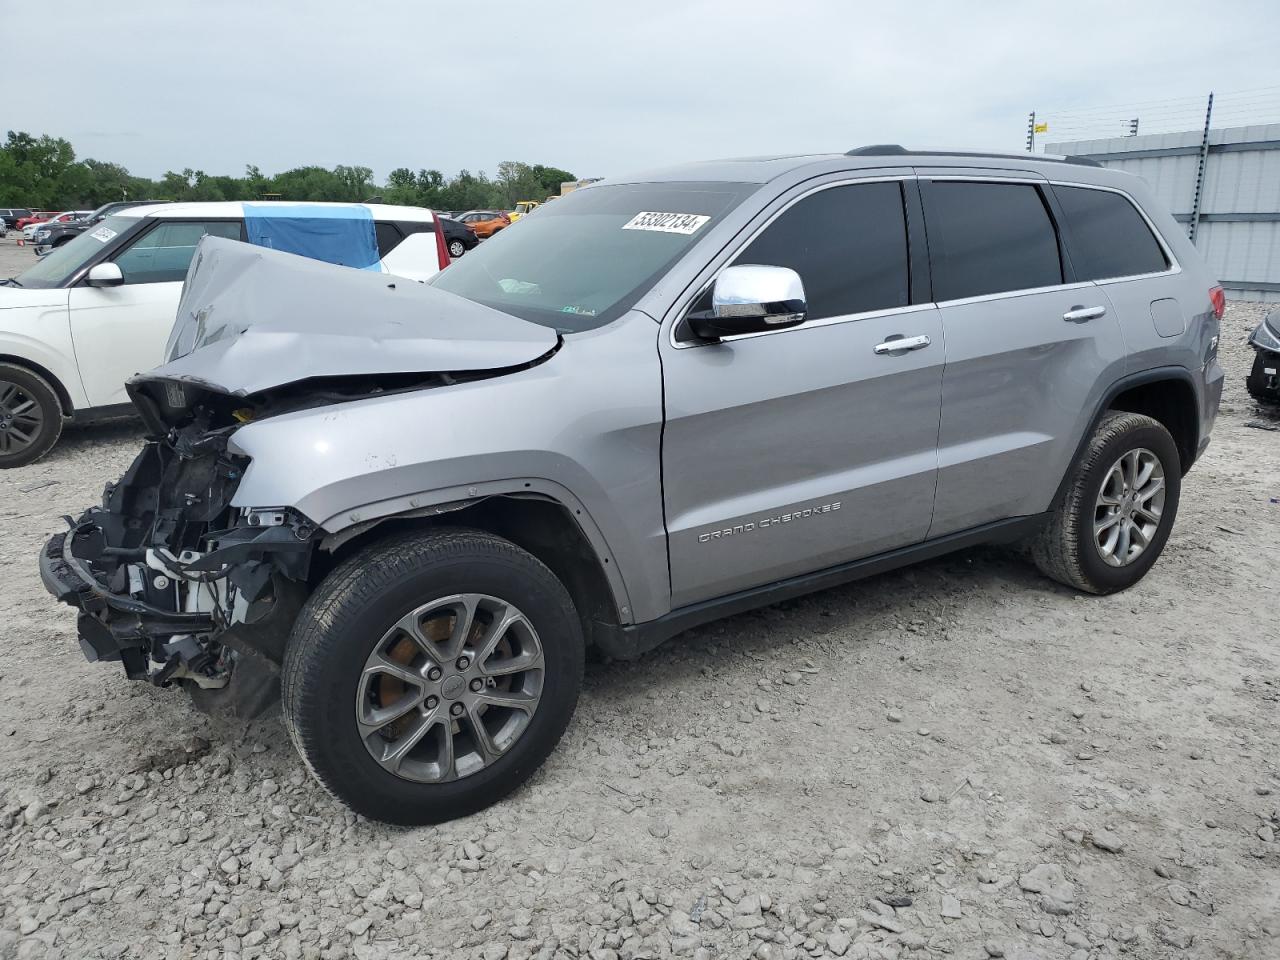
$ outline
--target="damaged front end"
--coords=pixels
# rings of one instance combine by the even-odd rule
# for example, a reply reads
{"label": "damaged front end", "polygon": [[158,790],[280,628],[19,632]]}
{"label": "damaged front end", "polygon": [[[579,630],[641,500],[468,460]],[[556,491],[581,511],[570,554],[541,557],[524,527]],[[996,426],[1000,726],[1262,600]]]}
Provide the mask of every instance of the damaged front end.
{"label": "damaged front end", "polygon": [[236,672],[253,674],[259,701],[264,690],[274,691],[288,633],[304,598],[316,533],[313,523],[290,509],[235,508],[231,503],[248,461],[228,452],[227,439],[254,411],[237,398],[169,381],[149,380],[129,385],[134,400],[149,425],[151,436],[125,474],[105,489],[103,501],[70,523],[70,531],[51,537],[40,555],[40,571],[46,587],[56,598],[78,609],[77,627],[81,647],[89,661],[120,661],[129,677],[163,686],[178,681],[206,690],[226,687]]}
{"label": "damaged front end", "polygon": [[[259,711],[275,691],[287,639],[305,597],[323,531],[289,503],[233,503],[251,462],[230,438],[281,415],[509,375],[547,361],[563,342],[555,331],[416,283],[323,263],[207,235],[196,247],[163,366],[128,382],[129,395],[148,427],[148,440],[123,478],[107,486],[102,503],[70,522],[70,530],[49,540],[40,556],[41,575],[49,592],[77,609],[80,644],[89,660],[120,660],[128,676],[162,685],[180,681],[199,695],[231,686],[230,713],[248,717]],[[252,467],[285,477],[293,467],[266,450]]]}

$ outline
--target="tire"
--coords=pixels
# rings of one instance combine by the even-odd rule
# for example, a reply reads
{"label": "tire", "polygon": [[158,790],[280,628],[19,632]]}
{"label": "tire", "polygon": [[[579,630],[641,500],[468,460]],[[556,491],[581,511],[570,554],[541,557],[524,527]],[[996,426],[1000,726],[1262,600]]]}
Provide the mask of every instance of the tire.
{"label": "tire", "polygon": [[[1162,552],[1176,517],[1180,494],[1181,462],[1177,447],[1167,429],[1152,417],[1128,412],[1108,412],[1095,430],[1072,473],[1066,495],[1053,512],[1049,523],[1030,543],[1032,558],[1042,573],[1059,582],[1093,594],[1108,594],[1131,587],[1149,571]],[[1141,498],[1132,526],[1149,523],[1145,545],[1137,555],[1126,561],[1120,558],[1121,549],[1113,549],[1110,563],[1094,529],[1095,520],[1108,520],[1118,510],[1120,525],[1124,525],[1124,501],[1129,500],[1131,510],[1135,508],[1132,498],[1119,496],[1120,504],[1113,507],[1099,503],[1105,483],[1109,492],[1118,489],[1112,470],[1119,469],[1125,456],[1147,465],[1156,460],[1163,473],[1163,498],[1157,521],[1151,521],[1149,510],[1156,501]],[[1137,543],[1137,533],[1124,543]]]}
{"label": "tire", "polygon": [[13,364],[0,363],[0,469],[20,467],[35,462],[54,446],[62,430],[62,409],[55,391],[45,379],[27,368]]}
{"label": "tire", "polygon": [[[495,803],[523,784],[554,749],[573,715],[581,686],[585,655],[581,623],[566,589],[544,564],[510,542],[481,531],[447,528],[390,537],[356,553],[334,569],[305,603],[288,641],[282,674],[282,705],[286,729],[313,775],[332,795],[365,817],[400,825],[433,824],[471,814]],[[461,648],[444,653],[455,641],[429,642],[434,622],[471,646],[484,614],[458,613],[470,626],[459,631],[459,620],[437,619],[460,594],[524,615],[507,630],[481,629],[499,635],[513,663],[535,648],[541,650],[540,668],[499,679],[512,685],[505,692],[486,689],[475,672],[494,662],[477,651],[469,681],[454,671],[432,685],[427,672],[435,663],[452,672],[465,658],[443,662],[423,653],[431,645],[451,659]],[[480,738],[471,734],[474,708],[482,721],[525,725],[494,759],[476,760]],[[516,695],[514,683],[537,684],[539,694],[530,713],[472,702],[495,696]],[[375,672],[375,651],[417,671],[411,687],[389,674]],[[406,743],[419,727],[428,730],[392,769],[373,755],[399,750],[401,724],[407,724]],[[416,698],[419,705],[378,729],[375,715]],[[454,745],[446,768],[458,772],[457,778],[425,783],[422,771],[446,770],[444,741]],[[356,710],[365,710],[374,721],[361,735]],[[407,621],[416,625],[419,642],[398,628]],[[505,728],[483,738],[492,748]],[[438,711],[466,710],[456,721]],[[406,640],[414,662],[398,655]],[[389,684],[401,692],[384,697],[382,687]],[[416,752],[431,749],[434,756],[418,758]],[[518,629],[519,640],[503,639]],[[428,620],[415,616],[428,607]],[[440,709],[426,710],[433,698]]]}
{"label": "tire", "polygon": [[461,258],[466,251],[465,244],[460,240],[456,239],[448,242],[448,250],[450,257],[454,259]]}
{"label": "tire", "polygon": [[61,237],[51,245],[55,249],[69,242],[74,236],[69,235]]}

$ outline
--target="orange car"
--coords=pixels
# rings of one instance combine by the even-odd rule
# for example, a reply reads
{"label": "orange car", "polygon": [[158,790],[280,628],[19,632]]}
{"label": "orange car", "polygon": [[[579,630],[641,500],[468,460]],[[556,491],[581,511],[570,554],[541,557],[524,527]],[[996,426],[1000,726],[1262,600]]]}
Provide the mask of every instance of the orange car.
{"label": "orange car", "polygon": [[510,225],[512,221],[507,213],[499,211],[485,210],[472,210],[463,214],[456,219],[463,224],[479,238],[483,239],[488,237]]}

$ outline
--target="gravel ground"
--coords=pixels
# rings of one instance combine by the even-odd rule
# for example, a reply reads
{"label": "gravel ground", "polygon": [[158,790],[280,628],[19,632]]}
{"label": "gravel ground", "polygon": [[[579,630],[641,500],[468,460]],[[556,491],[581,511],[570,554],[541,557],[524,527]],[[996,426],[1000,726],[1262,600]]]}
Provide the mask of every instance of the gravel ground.
{"label": "gravel ground", "polygon": [[124,469],[141,439],[135,423],[71,430],[43,462],[0,474],[0,632],[0,957],[547,958],[954,958],[1280,957],[1280,655],[1277,651],[1280,431],[1245,396],[1246,337],[1262,310],[1239,302],[1229,308],[1222,342],[1228,389],[1212,446],[1184,484],[1181,513],[1163,558],[1138,587],[1112,598],[1083,597],[1047,581],[1012,553],[981,548],[689,632],[637,663],[592,665],[572,728],[545,768],[511,799],[475,817],[434,828],[394,829],[352,816],[308,778],[274,717],[247,729],[212,726],[179,693],[126,682],[116,666],[84,663],[75,642],[73,616],[42,591],[34,561],[42,541]]}

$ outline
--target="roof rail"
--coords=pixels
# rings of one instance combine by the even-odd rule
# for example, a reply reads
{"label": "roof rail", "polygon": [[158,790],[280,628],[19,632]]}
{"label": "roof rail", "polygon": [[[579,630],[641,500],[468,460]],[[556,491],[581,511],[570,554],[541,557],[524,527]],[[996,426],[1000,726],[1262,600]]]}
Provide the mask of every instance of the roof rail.
{"label": "roof rail", "polygon": [[1086,157],[1076,156],[1060,156],[939,150],[910,150],[898,144],[878,144],[859,147],[846,152],[846,156],[933,156],[1031,160],[1039,162],[1064,163],[1087,166],[1102,167],[1101,163]]}

